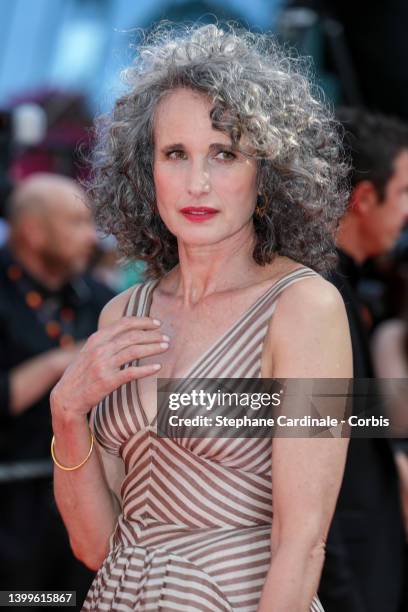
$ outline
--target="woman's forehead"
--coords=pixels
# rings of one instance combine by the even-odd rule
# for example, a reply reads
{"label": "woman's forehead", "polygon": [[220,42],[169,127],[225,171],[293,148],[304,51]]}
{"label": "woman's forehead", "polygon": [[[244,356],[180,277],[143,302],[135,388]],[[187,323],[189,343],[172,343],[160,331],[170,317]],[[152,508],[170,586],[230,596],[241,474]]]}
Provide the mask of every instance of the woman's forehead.
{"label": "woman's forehead", "polygon": [[167,92],[161,99],[158,104],[157,111],[162,112],[170,110],[177,109],[182,105],[188,105],[202,108],[204,110],[211,109],[213,104],[210,97],[206,94],[186,87],[178,87]]}
{"label": "woman's forehead", "polygon": [[160,101],[156,110],[154,124],[155,142],[162,141],[180,142],[184,140],[196,139],[200,137],[216,138],[217,142],[230,144],[231,140],[227,134],[213,128],[210,114],[213,104],[209,97],[204,94],[187,89],[180,88],[173,91],[168,94]]}

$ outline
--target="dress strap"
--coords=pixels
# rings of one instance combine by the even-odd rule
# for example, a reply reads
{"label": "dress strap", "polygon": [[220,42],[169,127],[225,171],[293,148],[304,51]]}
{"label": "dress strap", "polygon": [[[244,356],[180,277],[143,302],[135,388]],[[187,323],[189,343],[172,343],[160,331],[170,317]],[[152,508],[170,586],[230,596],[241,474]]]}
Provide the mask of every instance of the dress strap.
{"label": "dress strap", "polygon": [[310,268],[305,266],[302,266],[288,273],[282,277],[275,283],[265,295],[265,300],[261,300],[261,305],[266,303],[270,306],[274,304],[285,289],[298,281],[308,277],[317,277],[320,275]]}
{"label": "dress strap", "polygon": [[136,285],[129,298],[124,310],[124,316],[136,316],[140,317],[145,315],[146,309],[149,303],[149,297],[154,287],[158,282],[158,279],[153,279]]}

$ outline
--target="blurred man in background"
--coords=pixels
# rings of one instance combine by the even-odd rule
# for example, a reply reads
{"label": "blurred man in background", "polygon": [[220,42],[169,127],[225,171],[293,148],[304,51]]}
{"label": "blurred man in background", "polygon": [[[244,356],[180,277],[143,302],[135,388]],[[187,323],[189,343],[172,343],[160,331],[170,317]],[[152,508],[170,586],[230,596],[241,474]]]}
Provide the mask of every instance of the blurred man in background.
{"label": "blurred man in background", "polygon": [[[344,478],[327,543],[326,558],[319,592],[325,612],[402,612],[408,609],[403,601],[404,582],[408,575],[405,540],[393,445],[391,440],[376,438],[359,439],[351,438]],[[390,251],[408,219],[408,129],[398,122],[379,115],[371,115],[356,109],[344,109],[337,113],[345,128],[345,145],[351,157],[353,168],[351,174],[352,191],[348,209],[341,222],[338,237],[340,266],[330,279],[341,292],[346,305],[353,347],[354,378],[373,378],[374,372],[358,289],[360,274],[359,266],[369,258]]]}
{"label": "blurred man in background", "polygon": [[49,392],[81,346],[81,342],[96,330],[100,310],[113,295],[111,291],[85,274],[96,243],[96,231],[82,190],[73,179],[50,174],[35,174],[21,182],[11,195],[9,213],[10,230],[8,244],[0,250],[0,497],[0,585],[2,589],[77,590],[79,597],[86,592],[93,575],[72,557],[65,531],[53,501],[50,455],[51,426],[48,399]]}

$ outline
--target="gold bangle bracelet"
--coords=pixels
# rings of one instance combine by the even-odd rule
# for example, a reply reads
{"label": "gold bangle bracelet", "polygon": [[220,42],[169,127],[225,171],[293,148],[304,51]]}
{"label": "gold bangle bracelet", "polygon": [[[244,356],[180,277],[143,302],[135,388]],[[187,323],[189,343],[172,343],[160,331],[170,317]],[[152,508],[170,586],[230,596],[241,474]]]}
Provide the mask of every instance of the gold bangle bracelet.
{"label": "gold bangle bracelet", "polygon": [[75,466],[70,467],[64,466],[60,464],[55,455],[55,436],[52,437],[51,446],[51,455],[54,462],[56,466],[65,471],[72,471],[77,469],[84,465],[89,458],[92,452],[94,444],[94,437],[92,431],[90,430],[91,439],[91,443],[89,451],[85,458],[82,462]]}

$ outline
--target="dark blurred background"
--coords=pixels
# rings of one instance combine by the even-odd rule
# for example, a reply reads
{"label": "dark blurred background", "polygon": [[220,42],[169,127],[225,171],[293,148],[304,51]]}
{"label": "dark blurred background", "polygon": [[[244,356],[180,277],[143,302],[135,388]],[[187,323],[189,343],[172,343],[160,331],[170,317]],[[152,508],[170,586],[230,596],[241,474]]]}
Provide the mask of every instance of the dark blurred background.
{"label": "dark blurred background", "polygon": [[[142,30],[147,30],[163,19],[178,23],[233,21],[255,31],[273,32],[294,52],[311,57],[315,80],[334,109],[338,106],[352,106],[380,112],[408,122],[408,0],[306,1],[258,0],[62,0],[0,0],[0,247],[6,243],[9,229],[6,217],[6,203],[11,190],[25,178],[37,172],[55,173],[78,179],[86,177],[88,169],[81,161],[80,151],[87,151],[92,145],[91,128],[94,116],[109,110],[121,90],[120,71],[130,64]],[[405,228],[392,251],[364,264],[358,288],[367,332],[371,333],[384,321],[402,318],[408,328],[408,232]],[[119,264],[113,238],[100,237],[88,272],[115,293],[140,280],[143,267],[140,263]],[[52,466],[48,458],[38,474],[38,465],[22,471],[8,463],[0,464],[0,484],[16,481],[35,487],[36,478],[50,478]],[[90,578],[86,574],[78,588],[86,592]],[[3,497],[0,501],[0,509],[7,503]],[[43,553],[38,551],[39,563]]]}

